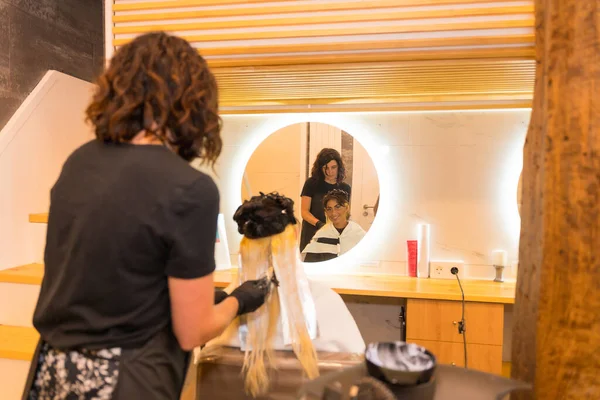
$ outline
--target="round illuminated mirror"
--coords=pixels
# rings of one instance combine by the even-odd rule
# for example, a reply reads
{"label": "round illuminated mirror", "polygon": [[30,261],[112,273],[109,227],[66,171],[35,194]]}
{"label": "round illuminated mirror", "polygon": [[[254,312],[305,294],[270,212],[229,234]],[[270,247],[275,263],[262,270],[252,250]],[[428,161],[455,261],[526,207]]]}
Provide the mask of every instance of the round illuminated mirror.
{"label": "round illuminated mirror", "polygon": [[277,192],[294,200],[296,217],[300,223],[301,229],[298,242],[302,259],[306,262],[317,262],[329,260],[343,255],[359,243],[371,226],[375,217],[379,196],[379,182],[373,162],[361,144],[349,133],[329,124],[308,122],[291,125],[272,133],[259,145],[250,158],[246,166],[242,182],[242,201],[261,193]]}

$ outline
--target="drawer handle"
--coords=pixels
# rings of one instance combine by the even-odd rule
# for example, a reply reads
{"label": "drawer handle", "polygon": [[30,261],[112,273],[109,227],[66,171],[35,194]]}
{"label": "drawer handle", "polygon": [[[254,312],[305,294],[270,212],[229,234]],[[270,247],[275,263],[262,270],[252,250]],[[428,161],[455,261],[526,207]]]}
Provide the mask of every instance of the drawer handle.
{"label": "drawer handle", "polygon": [[452,366],[456,366],[456,365],[453,361],[451,364]]}
{"label": "drawer handle", "polygon": [[457,321],[453,321],[453,325],[457,325],[459,323]]}

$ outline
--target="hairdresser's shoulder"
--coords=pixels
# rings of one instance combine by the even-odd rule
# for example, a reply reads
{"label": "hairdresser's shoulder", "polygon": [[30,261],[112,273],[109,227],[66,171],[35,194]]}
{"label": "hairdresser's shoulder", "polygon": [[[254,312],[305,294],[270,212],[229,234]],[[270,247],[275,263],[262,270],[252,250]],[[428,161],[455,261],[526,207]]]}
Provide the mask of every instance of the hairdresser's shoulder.
{"label": "hairdresser's shoulder", "polygon": [[214,180],[207,174],[191,167],[184,173],[175,178],[173,195],[178,199],[178,202],[185,204],[193,204],[201,200],[219,203],[220,198],[218,188]]}
{"label": "hairdresser's shoulder", "polygon": [[98,146],[98,141],[95,139],[86,142],[80,145],[72,151],[70,155],[68,156],[67,161],[81,157],[85,157],[86,154],[90,152],[95,150]]}

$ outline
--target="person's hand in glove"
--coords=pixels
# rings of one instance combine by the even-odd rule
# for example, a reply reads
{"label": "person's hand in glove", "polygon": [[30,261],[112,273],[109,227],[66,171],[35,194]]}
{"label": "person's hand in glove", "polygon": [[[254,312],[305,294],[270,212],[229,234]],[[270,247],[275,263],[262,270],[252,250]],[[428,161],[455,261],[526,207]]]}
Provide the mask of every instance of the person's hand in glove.
{"label": "person's hand in glove", "polygon": [[253,312],[263,305],[270,288],[270,281],[266,278],[258,280],[250,280],[245,282],[235,289],[229,296],[236,298],[239,305],[237,315],[240,315]]}
{"label": "person's hand in glove", "polygon": [[216,305],[220,303],[224,300],[229,296],[229,294],[223,290],[215,288],[215,297],[214,304]]}

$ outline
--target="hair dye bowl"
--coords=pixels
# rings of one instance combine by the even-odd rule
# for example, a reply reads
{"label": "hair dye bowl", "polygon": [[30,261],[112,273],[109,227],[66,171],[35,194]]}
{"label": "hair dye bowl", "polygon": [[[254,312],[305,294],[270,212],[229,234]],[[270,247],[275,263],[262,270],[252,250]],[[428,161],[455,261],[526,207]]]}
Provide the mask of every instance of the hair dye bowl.
{"label": "hair dye bowl", "polygon": [[395,395],[408,400],[414,399],[425,400],[432,400],[435,392],[435,381],[433,377],[436,365],[436,359],[434,355],[423,347],[415,344],[397,341],[399,342],[378,342],[369,344],[365,352],[366,365],[369,375],[385,383]]}

